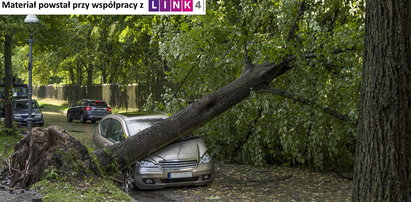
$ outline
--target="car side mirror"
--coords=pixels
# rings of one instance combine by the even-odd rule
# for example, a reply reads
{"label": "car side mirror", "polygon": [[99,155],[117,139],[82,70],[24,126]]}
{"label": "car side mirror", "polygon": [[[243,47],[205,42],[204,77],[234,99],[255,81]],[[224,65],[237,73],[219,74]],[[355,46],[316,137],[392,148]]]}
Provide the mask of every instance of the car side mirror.
{"label": "car side mirror", "polygon": [[42,105],[40,105],[39,108],[42,109],[45,107]]}

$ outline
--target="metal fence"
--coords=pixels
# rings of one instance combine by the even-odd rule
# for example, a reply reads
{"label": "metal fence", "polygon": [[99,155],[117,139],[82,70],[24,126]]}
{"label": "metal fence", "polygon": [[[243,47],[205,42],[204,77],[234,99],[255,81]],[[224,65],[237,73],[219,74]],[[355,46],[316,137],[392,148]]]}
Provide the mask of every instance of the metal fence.
{"label": "metal fence", "polygon": [[90,86],[76,85],[63,85],[55,86],[51,85],[41,86],[33,86],[33,95],[38,98],[46,98],[60,100],[64,100],[70,103],[73,103],[81,99],[97,99],[106,101],[110,106],[120,108],[134,108],[139,109],[144,105],[148,97],[152,92],[154,100],[161,101],[161,94],[163,94],[165,90],[164,86],[168,86],[167,83],[157,83],[153,84],[132,84],[128,85],[110,84],[94,85]]}

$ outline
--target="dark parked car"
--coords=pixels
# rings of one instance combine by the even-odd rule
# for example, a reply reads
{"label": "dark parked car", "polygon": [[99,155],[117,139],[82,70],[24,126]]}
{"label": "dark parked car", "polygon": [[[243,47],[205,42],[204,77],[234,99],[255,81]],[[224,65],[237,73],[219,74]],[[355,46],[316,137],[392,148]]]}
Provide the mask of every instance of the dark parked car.
{"label": "dark parked car", "polygon": [[87,120],[91,120],[92,123],[94,123],[98,120],[100,120],[105,116],[111,114],[112,109],[108,106],[106,102],[100,100],[96,100],[82,99],[75,104],[70,107],[67,112],[67,120],[68,122],[72,122],[74,120],[78,120],[82,123],[86,123]]}
{"label": "dark parked car", "polygon": [[[214,180],[214,164],[210,156],[207,151],[207,147],[202,139],[198,137],[189,137],[180,139],[161,149],[153,153],[122,171],[122,178],[123,186],[126,191],[133,188],[146,189],[155,189],[167,187],[195,185],[208,185]],[[117,143],[149,127],[168,116],[159,115],[128,117],[116,114],[104,117],[97,127],[93,137],[93,143],[96,148],[103,148]]]}
{"label": "dark parked car", "polygon": [[[17,125],[25,125],[27,124],[28,112],[28,100],[26,99],[18,99],[20,100],[15,100],[13,103],[13,116],[14,120],[19,124]],[[41,109],[42,107],[39,106],[36,100],[32,100],[32,124],[35,125],[42,126],[44,125],[44,121],[43,116]]]}

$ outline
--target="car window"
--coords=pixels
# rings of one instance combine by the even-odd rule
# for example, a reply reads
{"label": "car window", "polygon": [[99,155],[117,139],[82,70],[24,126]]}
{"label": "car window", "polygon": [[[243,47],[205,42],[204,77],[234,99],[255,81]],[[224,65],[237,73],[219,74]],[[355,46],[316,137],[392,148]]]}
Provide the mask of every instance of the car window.
{"label": "car window", "polygon": [[106,119],[101,122],[100,125],[100,133],[103,137],[108,138],[107,135],[107,130],[109,127],[110,123],[112,119],[110,118],[111,119]]}
{"label": "car window", "polygon": [[[28,101],[18,101],[20,102],[15,102],[14,107],[15,110],[28,109]],[[38,104],[34,101],[32,101],[32,108],[34,109],[38,108]]]}
{"label": "car window", "polygon": [[130,135],[134,135],[143,130],[151,126],[157,122],[164,119],[158,118],[152,119],[146,119],[130,120],[126,122],[127,126],[130,133]]}
{"label": "car window", "polygon": [[100,101],[92,101],[87,103],[89,104],[87,105],[92,106],[99,106],[106,107],[107,106],[106,102]]}
{"label": "car window", "polygon": [[117,119],[112,119],[109,126],[107,130],[107,139],[108,139],[113,142],[118,142],[124,139],[125,139],[125,134],[123,130],[123,128],[120,122],[121,121],[115,120]]}
{"label": "car window", "polygon": [[16,97],[20,97],[27,96],[27,88],[23,87],[13,87],[12,92],[13,90],[13,96]]}

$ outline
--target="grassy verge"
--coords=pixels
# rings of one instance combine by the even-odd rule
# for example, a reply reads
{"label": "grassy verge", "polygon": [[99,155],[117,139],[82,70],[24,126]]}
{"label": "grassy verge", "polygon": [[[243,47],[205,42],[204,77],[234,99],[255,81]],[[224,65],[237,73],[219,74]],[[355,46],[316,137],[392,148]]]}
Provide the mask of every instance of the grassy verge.
{"label": "grassy verge", "polygon": [[[5,164],[3,162],[8,156],[12,154],[14,150],[14,146],[21,138],[21,136],[15,135],[16,134],[11,135],[3,133],[3,132],[4,131],[0,132],[0,169],[1,169],[5,168]],[[0,128],[0,130],[5,130],[2,128]]]}
{"label": "grassy verge", "polygon": [[82,181],[75,183],[71,182],[67,182],[63,180],[44,180],[37,183],[32,187],[39,191],[38,192],[42,194],[44,201],[106,201],[131,201],[131,197],[121,190],[112,180],[103,178],[98,178],[94,177],[87,180]]}
{"label": "grassy verge", "polygon": [[65,112],[69,108],[69,104],[65,101],[52,99],[35,99],[38,101],[39,105],[44,107],[43,111],[44,110],[46,111],[61,112]]}

